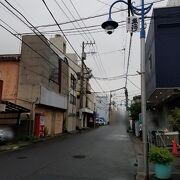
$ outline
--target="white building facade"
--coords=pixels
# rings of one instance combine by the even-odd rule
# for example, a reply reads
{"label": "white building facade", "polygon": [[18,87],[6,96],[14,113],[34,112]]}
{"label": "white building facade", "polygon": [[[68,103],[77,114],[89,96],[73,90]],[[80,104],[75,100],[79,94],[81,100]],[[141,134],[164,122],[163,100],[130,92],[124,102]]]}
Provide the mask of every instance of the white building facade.
{"label": "white building facade", "polygon": [[97,96],[96,99],[96,103],[97,117],[101,117],[105,119],[106,122],[110,121],[109,120],[109,100],[107,96]]}
{"label": "white building facade", "polygon": [[175,6],[180,6],[180,0],[169,0],[167,4],[168,7]]}

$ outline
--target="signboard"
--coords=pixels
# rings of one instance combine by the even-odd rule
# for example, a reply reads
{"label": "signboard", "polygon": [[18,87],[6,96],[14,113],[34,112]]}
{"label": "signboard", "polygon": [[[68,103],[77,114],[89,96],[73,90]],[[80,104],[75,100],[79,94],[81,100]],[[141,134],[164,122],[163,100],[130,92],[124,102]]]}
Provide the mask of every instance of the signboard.
{"label": "signboard", "polygon": [[45,116],[41,115],[40,118],[40,125],[44,126],[45,124]]}
{"label": "signboard", "polygon": [[131,33],[135,32],[139,32],[140,30],[140,19],[139,18],[135,16],[130,16],[132,17],[127,17],[126,23],[127,31],[129,32],[133,32]]}

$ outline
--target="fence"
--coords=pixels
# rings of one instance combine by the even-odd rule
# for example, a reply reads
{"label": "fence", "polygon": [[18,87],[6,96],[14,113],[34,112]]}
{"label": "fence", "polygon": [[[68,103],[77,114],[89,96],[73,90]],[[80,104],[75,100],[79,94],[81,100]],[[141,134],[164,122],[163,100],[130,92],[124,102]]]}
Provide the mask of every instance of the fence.
{"label": "fence", "polygon": [[177,141],[175,142],[179,144],[179,133],[177,132],[169,132],[163,133],[165,132],[159,132],[159,131],[155,133],[155,140],[154,144],[157,146],[161,147],[162,146],[167,147],[171,147],[172,145],[172,140],[176,139],[175,140]]}

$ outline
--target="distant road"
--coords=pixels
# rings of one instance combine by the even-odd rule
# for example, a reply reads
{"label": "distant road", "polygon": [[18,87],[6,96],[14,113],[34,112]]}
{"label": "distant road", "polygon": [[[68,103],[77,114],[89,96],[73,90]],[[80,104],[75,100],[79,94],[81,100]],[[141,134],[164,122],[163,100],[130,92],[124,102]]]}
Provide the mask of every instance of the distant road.
{"label": "distant road", "polygon": [[135,172],[134,164],[135,160],[135,155],[132,143],[130,140],[129,136],[126,132],[125,121],[117,115],[116,120],[110,125],[101,127],[79,134],[71,134],[62,136],[49,141],[29,146],[24,149],[12,152],[2,153],[0,155],[0,179],[3,180],[134,180]]}

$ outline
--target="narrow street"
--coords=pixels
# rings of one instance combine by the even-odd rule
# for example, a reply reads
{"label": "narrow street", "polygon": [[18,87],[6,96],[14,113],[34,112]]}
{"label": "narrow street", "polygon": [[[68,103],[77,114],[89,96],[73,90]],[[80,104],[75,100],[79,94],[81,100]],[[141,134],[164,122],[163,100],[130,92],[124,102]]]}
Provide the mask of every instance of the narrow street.
{"label": "narrow street", "polygon": [[109,126],[105,126],[82,133],[65,135],[62,136],[49,141],[33,145],[17,151],[11,152],[1,153],[0,158],[1,180],[72,180],[133,180],[135,175],[136,170],[134,166],[135,158],[132,141],[131,143],[129,136],[126,132],[125,122],[118,116],[117,120]]}

